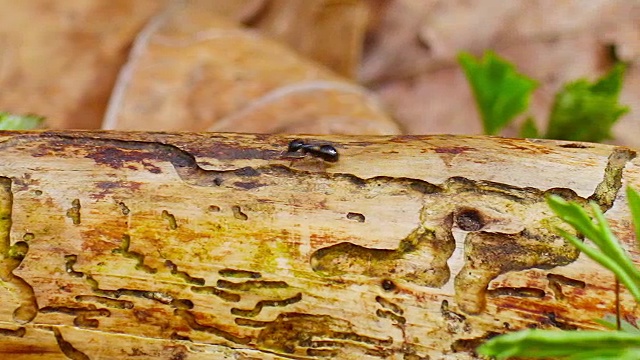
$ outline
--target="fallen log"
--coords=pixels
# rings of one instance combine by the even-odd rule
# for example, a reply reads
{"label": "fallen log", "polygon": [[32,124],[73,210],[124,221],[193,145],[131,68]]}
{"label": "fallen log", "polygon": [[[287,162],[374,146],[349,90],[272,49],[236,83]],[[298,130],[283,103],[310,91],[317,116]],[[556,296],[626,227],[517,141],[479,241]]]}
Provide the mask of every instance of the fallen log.
{"label": "fallen log", "polygon": [[[0,354],[11,358],[84,359],[211,359],[215,358],[472,359],[474,347],[496,334],[528,327],[571,329],[600,327],[593,321],[615,311],[614,277],[556,235],[553,228],[561,224],[545,204],[545,196],[555,193],[571,201],[598,203],[635,261],[640,263],[623,189],[627,185],[640,187],[639,161],[633,149],[598,144],[460,136],[300,136],[310,146],[332,145],[338,152],[337,162],[305,152],[288,153],[287,148],[294,136],[214,133],[46,132],[0,132]],[[630,319],[639,315],[631,295],[621,292],[622,313]]]}

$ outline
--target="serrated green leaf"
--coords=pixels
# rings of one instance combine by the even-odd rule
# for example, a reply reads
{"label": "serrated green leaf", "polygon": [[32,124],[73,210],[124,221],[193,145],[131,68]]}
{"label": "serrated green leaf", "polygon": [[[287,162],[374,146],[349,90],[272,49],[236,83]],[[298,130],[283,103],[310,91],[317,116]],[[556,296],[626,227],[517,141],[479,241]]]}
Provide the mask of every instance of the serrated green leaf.
{"label": "serrated green leaf", "polygon": [[625,71],[627,66],[622,63],[617,63],[611,70],[611,71],[597,81],[592,87],[592,92],[608,96],[618,96],[621,90]]}
{"label": "serrated green leaf", "polygon": [[629,111],[628,107],[619,104],[618,98],[622,85],[625,68],[624,64],[618,64],[607,74],[593,84],[583,78],[565,85],[556,96],[550,117],[546,138],[562,140],[599,142],[603,140],[611,138],[611,128],[620,117]]}
{"label": "serrated green leaf", "polygon": [[0,112],[0,130],[27,130],[34,129],[40,126],[43,122],[44,118],[39,116],[33,115],[17,115],[5,112]]}
{"label": "serrated green leaf", "polygon": [[481,115],[485,134],[495,135],[528,107],[532,91],[538,86],[536,81],[522,74],[518,73],[513,65],[492,52],[486,52],[482,59],[478,60],[468,53],[461,53],[458,58],[472,89],[477,105]]}
{"label": "serrated green leaf", "polygon": [[535,122],[533,118],[532,117],[528,117],[522,125],[520,130],[519,137],[524,138],[539,138],[540,134]]}
{"label": "serrated green leaf", "polygon": [[619,358],[632,359],[631,354],[640,359],[640,335],[632,333],[619,331],[571,331],[531,329],[499,336],[491,339],[477,349],[478,353],[485,356],[494,356],[498,359],[505,359],[516,356],[530,358],[563,357],[573,359],[612,359]]}

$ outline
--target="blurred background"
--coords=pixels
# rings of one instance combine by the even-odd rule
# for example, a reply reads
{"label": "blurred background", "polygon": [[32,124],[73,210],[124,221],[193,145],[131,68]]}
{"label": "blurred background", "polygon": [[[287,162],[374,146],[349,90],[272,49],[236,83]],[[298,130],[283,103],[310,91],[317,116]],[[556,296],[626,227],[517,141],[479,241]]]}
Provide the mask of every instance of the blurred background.
{"label": "blurred background", "polygon": [[606,142],[640,147],[640,0],[194,0],[0,0],[0,111],[45,116],[48,129],[96,129],[341,134],[483,134],[483,126],[472,91],[457,57],[463,50],[479,58],[488,49],[514,65],[518,72],[538,81],[527,108],[499,133],[505,136],[518,136],[523,121],[530,116],[540,128],[545,128],[557,92],[567,83],[583,78],[594,82],[620,61],[627,65],[618,101],[629,109],[612,128],[613,138]]}

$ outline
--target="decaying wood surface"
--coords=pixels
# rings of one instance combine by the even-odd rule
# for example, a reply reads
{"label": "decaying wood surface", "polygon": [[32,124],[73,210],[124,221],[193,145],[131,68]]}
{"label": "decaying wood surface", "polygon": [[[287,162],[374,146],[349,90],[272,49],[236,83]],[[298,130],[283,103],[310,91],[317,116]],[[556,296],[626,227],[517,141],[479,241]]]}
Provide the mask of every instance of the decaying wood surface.
{"label": "decaying wood surface", "polygon": [[[460,136],[304,137],[309,142],[330,142],[340,151],[340,160],[332,164],[310,156],[293,160],[285,153],[292,136],[273,135],[75,132],[5,133],[0,133],[0,349],[1,358],[94,359],[218,359],[323,359],[471,359],[473,347],[497,333],[528,327],[555,328],[597,328],[594,320],[614,311],[613,276],[576,251],[551,231],[558,222],[544,203],[545,196],[553,192],[573,201],[597,201],[636,261],[640,263],[623,189],[627,185],[640,187],[640,162],[632,149],[591,144]],[[622,292],[622,313],[633,321],[638,312],[629,294]]]}

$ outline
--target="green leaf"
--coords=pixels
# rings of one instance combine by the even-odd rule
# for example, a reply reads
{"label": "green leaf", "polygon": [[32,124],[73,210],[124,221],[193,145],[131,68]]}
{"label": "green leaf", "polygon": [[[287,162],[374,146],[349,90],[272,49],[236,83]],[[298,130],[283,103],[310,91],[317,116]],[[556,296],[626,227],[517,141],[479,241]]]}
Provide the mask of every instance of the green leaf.
{"label": "green leaf", "polygon": [[28,130],[36,128],[40,126],[43,122],[44,118],[39,116],[33,115],[17,115],[5,112],[0,112],[0,130]]}
{"label": "green leaf", "polygon": [[640,335],[632,333],[619,331],[570,331],[529,329],[499,336],[489,340],[477,349],[478,353],[485,356],[494,356],[498,359],[504,359],[517,356],[531,358],[563,357],[570,359],[640,359]]}
{"label": "green leaf", "polygon": [[636,191],[630,187],[627,187],[627,197],[635,231],[636,240],[640,245],[640,194]]}
{"label": "green leaf", "polygon": [[[617,328],[616,319],[616,315],[612,314],[608,314],[602,319],[594,319],[594,323],[595,322],[608,328],[612,330],[616,330]],[[624,319],[620,319],[621,330],[628,332],[636,333],[636,334],[640,335],[640,330],[637,326],[637,323],[633,324],[628,321]]]}
{"label": "green leaf", "polygon": [[609,96],[618,96],[622,88],[623,80],[626,67],[623,63],[618,63],[612,68],[610,72],[597,81],[592,87],[592,91],[595,93],[604,95]]}
{"label": "green leaf", "polygon": [[486,52],[482,59],[478,60],[468,53],[461,53],[458,58],[472,89],[476,102],[482,118],[485,134],[495,135],[518,115],[527,109],[532,91],[537,87],[537,82],[530,78],[517,72],[514,65],[499,57],[494,52]]}
{"label": "green leaf", "polygon": [[540,134],[535,122],[533,118],[532,117],[528,117],[522,125],[521,129],[520,130],[519,137],[524,138],[539,138]]}
{"label": "green leaf", "polygon": [[622,84],[625,68],[625,64],[617,64],[610,72],[593,84],[586,80],[582,79],[566,84],[562,90],[556,95],[545,138],[564,140],[598,142],[611,138],[611,128],[620,117],[629,111],[628,107],[619,104],[618,99]]}
{"label": "green leaf", "polygon": [[638,360],[640,355],[640,347],[635,347],[631,348],[611,349],[605,349],[591,350],[583,352],[577,352],[565,359],[568,360],[634,360]]}

